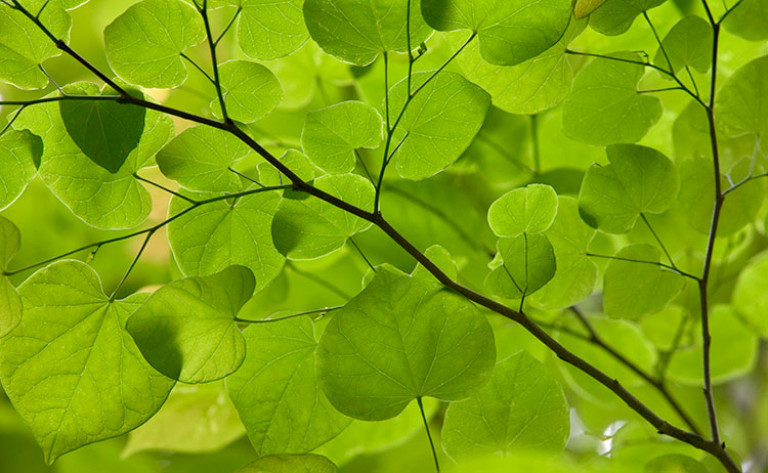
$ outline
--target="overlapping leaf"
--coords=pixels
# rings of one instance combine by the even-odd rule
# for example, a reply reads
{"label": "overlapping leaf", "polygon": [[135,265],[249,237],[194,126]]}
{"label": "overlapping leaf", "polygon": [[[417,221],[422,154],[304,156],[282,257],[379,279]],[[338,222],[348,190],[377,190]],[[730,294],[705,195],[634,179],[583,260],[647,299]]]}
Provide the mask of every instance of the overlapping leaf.
{"label": "overlapping leaf", "polygon": [[[424,73],[414,75],[413,90],[429,80],[410,102],[397,127],[392,140],[394,153],[391,158],[399,174],[406,179],[419,180],[432,176],[453,163],[467,148],[480,128],[490,104],[490,97],[485,91],[453,72],[442,72],[429,81],[430,74]],[[390,92],[390,113],[396,114],[407,101],[407,81],[403,80],[394,86]]]}
{"label": "overlapping leaf", "polygon": [[[271,112],[282,100],[282,88],[277,78],[269,69],[262,65],[254,62],[237,60],[223,63],[219,66],[220,79],[226,106],[229,118],[235,121],[246,123],[255,122]],[[214,99],[211,103],[211,108],[215,116],[221,117],[220,105],[218,99]]]}
{"label": "overlapping leaf", "polygon": [[[39,89],[44,87],[49,83],[49,79],[39,67],[45,60],[61,54],[53,41],[19,10],[12,9],[7,5],[0,5],[0,71],[0,80],[24,89]],[[58,5],[49,5],[40,16],[40,21],[57,37],[67,40],[71,26],[71,17]],[[42,5],[23,5],[33,14],[37,13]]]}
{"label": "overlapping leaf", "polygon": [[262,456],[284,453],[307,453],[334,437],[347,427],[351,420],[337,412],[324,396],[318,384],[315,366],[315,356],[318,335],[312,321],[308,317],[253,325],[244,332],[248,348],[248,353],[240,371],[227,379],[227,390],[247,430],[250,439],[258,455]]}
{"label": "overlapping leaf", "polygon": [[[387,0],[305,0],[303,9],[305,22],[312,38],[328,53],[342,60],[359,65],[366,65],[374,61],[380,53],[388,51],[407,51],[409,42],[408,29],[410,29],[410,46],[415,49],[428,35],[430,30],[423,20],[420,9],[420,2],[394,2]],[[406,7],[411,4],[410,16]],[[407,22],[410,28],[406,28]]]}
{"label": "overlapping leaf", "polygon": [[579,196],[579,203],[582,216],[589,224],[609,233],[626,233],[633,228],[638,217],[644,214],[657,214],[665,211],[671,207],[675,201],[680,185],[677,169],[671,161],[661,153],[651,148],[635,145],[621,145],[610,145],[606,150],[610,164],[606,166],[594,165],[589,168],[584,178]]}
{"label": "overlapping leaf", "polygon": [[600,7],[593,11],[590,17],[590,26],[597,31],[603,34],[612,36],[622,34],[628,30],[637,16],[650,9],[657,7],[667,0],[605,0]]}
{"label": "overlapping leaf", "polygon": [[660,251],[653,247],[645,244],[636,244],[624,248],[616,255],[616,259],[610,261],[605,273],[604,298],[604,309],[606,314],[614,317],[634,319],[644,315],[660,311],[682,290],[684,282],[683,276],[658,265],[660,257]]}
{"label": "overlapping leaf", "polygon": [[579,213],[577,200],[569,196],[560,196],[557,214],[552,225],[545,233],[552,244],[556,258],[557,270],[552,280],[538,292],[534,297],[538,304],[547,308],[556,309],[567,307],[581,301],[593,292],[598,278],[598,269],[596,264],[586,255],[588,247],[597,232],[592,228],[585,224]]}
{"label": "overlapping leaf", "polygon": [[0,209],[4,209],[13,203],[24,191],[29,183],[37,173],[43,151],[43,144],[41,138],[27,131],[21,131],[9,130],[0,137]]}
{"label": "overlapping leaf", "polygon": [[302,0],[276,0],[272,1],[254,0],[228,0],[231,4],[239,6],[241,10],[238,22],[238,41],[241,48],[246,55],[255,59],[266,60],[276,59],[292,53],[308,40],[308,35],[302,14]]}
{"label": "overlapping leaf", "polygon": [[761,0],[745,0],[741,3],[731,5],[731,8],[736,7],[726,18],[723,24],[728,31],[733,34],[752,41],[758,41],[768,39],[768,32],[765,27],[768,22],[768,4]]}
{"label": "overlapping leaf", "polygon": [[206,191],[231,192],[240,190],[242,186],[240,178],[229,168],[250,153],[250,148],[234,136],[224,131],[206,126],[197,126],[186,130],[179,134],[158,153],[156,159],[161,171],[168,177],[175,180],[185,187],[193,190]]}
{"label": "overlapping leaf", "polygon": [[553,188],[547,185],[537,184],[532,184],[523,188],[519,188],[508,192],[492,203],[488,212],[488,221],[491,228],[498,237],[514,237],[526,233],[538,233],[546,231],[552,224],[557,213],[558,201],[557,195]]}
{"label": "overlapping leaf", "polygon": [[172,88],[181,85],[187,77],[187,68],[180,54],[187,48],[201,42],[206,37],[202,19],[190,4],[180,0],[144,0],[133,5],[109,25],[104,32],[105,46],[109,63],[118,76],[130,83],[146,87],[163,88]]}
{"label": "overlapping leaf", "polygon": [[[371,223],[316,198],[302,193],[288,191],[279,206],[272,225],[272,237],[278,250],[288,258],[297,260],[318,258],[340,249],[350,237],[370,227]],[[373,186],[366,178],[353,174],[326,175],[314,181],[315,186],[359,208],[372,209],[375,193]]]}
{"label": "overlapping leaf", "polygon": [[383,123],[381,117],[376,110],[363,102],[353,101],[346,101],[318,110],[312,111],[307,115],[301,137],[302,148],[307,155],[317,166],[330,173],[350,173],[356,165],[355,150],[359,148],[377,148],[383,139]]}
{"label": "overlapping leaf", "polygon": [[[574,80],[572,94],[564,101],[563,116],[563,131],[568,137],[594,145],[607,145],[617,143],[631,143],[640,140],[661,116],[662,109],[658,98],[638,92],[638,83],[644,72],[644,68],[636,54],[623,53],[615,56],[638,63],[634,63],[597,58],[581,70]],[[609,4],[605,4],[599,11]]]}
{"label": "overlapping leaf", "polygon": [[[264,192],[243,197],[231,202],[221,201],[204,205],[191,210],[168,225],[168,238],[173,253],[182,271],[188,276],[206,276],[219,272],[232,265],[240,265],[248,267],[255,275],[257,291],[263,288],[278,275],[284,264],[284,257],[275,249],[272,239],[271,230],[273,216],[280,199],[274,192]],[[190,205],[180,199],[172,199],[170,213],[175,214],[184,210]]]}
{"label": "overlapping leaf", "polygon": [[539,450],[558,451],[564,447],[569,435],[569,412],[564,393],[559,383],[540,362],[526,352],[522,351],[498,363],[491,380],[485,387],[468,399],[453,403],[447,409],[441,434],[443,447],[450,456],[456,459],[473,455],[488,453],[510,455],[517,451],[534,449]]}
{"label": "overlapping leaf", "polygon": [[469,30],[477,34],[481,54],[485,60],[492,64],[505,65],[514,65],[536,56],[548,49],[560,40],[568,25],[571,15],[571,2],[564,0],[547,0],[541,1],[519,0],[492,0],[480,2],[469,0],[422,0],[422,6],[426,22],[439,31]]}
{"label": "overlapping leaf", "polygon": [[168,377],[187,383],[201,383],[214,381],[225,377],[237,370],[245,359],[245,341],[235,321],[239,309],[250,299],[254,292],[255,280],[250,270],[241,266],[232,266],[212,276],[176,280],[157,290],[128,320],[127,328],[146,360],[156,369]]}
{"label": "overlapping leaf", "polygon": [[665,69],[669,69],[671,64],[672,72],[676,72],[687,66],[704,73],[710,68],[712,59],[712,40],[713,36],[710,24],[702,18],[697,16],[687,16],[674,25],[662,42],[663,50],[659,48],[654,59],[655,64]]}
{"label": "overlapping leaf", "polygon": [[[44,182],[62,202],[66,204],[78,217],[93,226],[112,229],[133,227],[144,220],[151,210],[150,195],[132,174],[150,164],[152,157],[173,134],[173,123],[168,116],[152,111],[147,111],[143,132],[138,144],[130,153],[118,172],[112,173],[86,156],[70,135],[61,116],[58,103],[47,103],[25,110],[14,124],[16,129],[27,129],[43,139],[43,152],[39,173]],[[65,89],[69,94],[97,95],[101,93],[95,84],[79,83],[69,86]]]}
{"label": "overlapping leaf", "polygon": [[318,369],[321,386],[331,403],[343,413],[364,420],[382,420],[396,416],[414,399],[427,396],[445,400],[458,400],[469,396],[488,382],[495,359],[495,351],[491,327],[469,302],[459,296],[446,292],[435,292],[435,288],[385,265],[378,267],[374,278],[364,291],[335,313],[321,338],[318,350]]}
{"label": "overlapping leaf", "polygon": [[62,261],[40,270],[18,288],[25,308],[22,322],[6,337],[0,341],[0,377],[6,392],[20,415],[25,419],[42,448],[47,461],[51,462],[61,455],[87,444],[124,434],[142,424],[161,407],[173,385],[173,381],[156,372],[144,359],[125,328],[127,318],[146,299],[146,295],[135,295],[121,301],[112,301],[104,294],[98,275],[87,265],[74,261]]}
{"label": "overlapping leaf", "polygon": [[20,323],[22,316],[22,301],[15,287],[4,273],[9,263],[17,252],[20,246],[20,234],[18,228],[10,221],[3,217],[0,217],[0,339],[6,335]]}

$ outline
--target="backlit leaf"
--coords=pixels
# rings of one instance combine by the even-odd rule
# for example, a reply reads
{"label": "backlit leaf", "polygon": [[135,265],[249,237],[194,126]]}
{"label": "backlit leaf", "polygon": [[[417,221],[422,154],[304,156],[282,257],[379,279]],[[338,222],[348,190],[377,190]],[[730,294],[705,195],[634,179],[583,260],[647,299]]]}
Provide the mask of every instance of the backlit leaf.
{"label": "backlit leaf", "polygon": [[266,60],[276,59],[287,55],[295,51],[309,39],[302,14],[302,0],[236,0],[241,9],[238,27],[238,38],[240,47],[246,55],[255,59]]}
{"label": "backlit leaf", "polygon": [[538,233],[546,231],[552,224],[555,218],[558,204],[557,195],[551,186],[539,184],[531,184],[525,187],[512,190],[493,202],[488,211],[488,221],[491,228],[497,236],[506,237],[513,237],[526,233]]}
{"label": "backlit leaf", "polygon": [[5,389],[16,409],[31,428],[49,463],[61,455],[87,444],[124,434],[142,424],[161,407],[174,383],[154,370],[144,359],[125,328],[126,319],[146,299],[146,295],[137,294],[124,300],[112,301],[104,294],[98,275],[87,265],[74,261],[62,261],[40,270],[19,287],[24,307],[24,316],[21,323],[5,338],[0,341],[0,375]]}
{"label": "backlit leaf", "polygon": [[[393,2],[389,0],[304,0],[304,19],[311,36],[326,52],[342,60],[359,65],[366,65],[374,61],[380,53],[388,51],[405,52],[408,48],[408,38],[406,24],[408,2]],[[420,2],[415,1],[410,4],[410,45],[415,49],[428,35],[430,31],[422,18],[420,10]]]}
{"label": "backlit leaf", "polygon": [[43,144],[41,138],[27,131],[21,131],[9,130],[0,137],[0,209],[4,209],[14,202],[24,191],[29,183],[37,173],[43,151]]}
{"label": "backlit leaf", "polygon": [[[490,105],[490,96],[479,87],[471,83],[458,74],[451,72],[442,72],[432,80],[428,82],[409,104],[393,135],[391,151],[397,147],[391,158],[401,176],[407,179],[418,180],[432,176],[453,163],[465,151],[480,128]],[[407,84],[405,80],[394,85],[390,93],[390,113],[397,113],[407,100]],[[414,75],[414,90],[428,79],[429,74],[423,73]],[[402,141],[402,145],[396,147]]]}
{"label": "backlit leaf", "polygon": [[[572,94],[564,101],[563,116],[563,133],[576,140],[595,145],[607,145],[617,143],[631,143],[640,140],[661,116],[662,111],[659,99],[650,95],[638,93],[638,82],[644,73],[644,67],[640,65],[600,58],[596,58],[581,70],[574,80]],[[637,55],[624,53],[620,57],[633,61],[641,61]],[[607,2],[601,9],[607,7]]]}
{"label": "backlit leaf", "polygon": [[585,175],[579,197],[580,211],[587,222],[608,233],[626,233],[633,228],[638,217],[642,214],[656,214],[666,211],[675,201],[680,185],[677,169],[667,157],[654,149],[636,145],[617,144],[609,146],[606,150],[610,164],[606,166],[592,165]]}
{"label": "backlit leaf", "polygon": [[470,30],[476,33],[480,44],[480,52],[484,59],[492,64],[507,65],[515,65],[540,54],[558,42],[569,24],[571,13],[571,3],[566,0],[547,0],[541,1],[519,0],[488,0],[480,2],[469,0],[422,0],[422,6],[427,24],[440,31],[463,30]]}
{"label": "backlit leaf", "polygon": [[659,250],[649,245],[643,244],[636,244],[622,249],[615,257],[623,260],[614,259],[609,262],[605,272],[604,301],[604,309],[606,314],[612,317],[633,319],[648,314],[660,311],[683,289],[684,277],[658,265],[660,254]]}
{"label": "backlit leaf", "polygon": [[144,0],[131,6],[105,29],[104,35],[106,52],[110,64],[118,76],[130,83],[146,87],[163,88],[179,87],[187,78],[187,68],[180,54],[187,48],[201,42],[206,37],[202,19],[190,4],[179,0]]}
{"label": "backlit leaf", "polygon": [[334,464],[324,457],[316,455],[274,455],[261,458],[237,470],[235,473],[336,473],[338,470]]}
{"label": "backlit leaf", "polygon": [[383,123],[381,117],[376,110],[363,102],[353,101],[346,101],[318,110],[310,112],[307,116],[301,136],[302,147],[307,156],[319,167],[329,173],[350,173],[354,168],[356,163],[355,150],[361,148],[376,148],[381,142],[383,138]]}
{"label": "backlit leaf", "polygon": [[252,325],[244,333],[248,348],[248,353],[241,369],[226,381],[227,390],[245,425],[250,439],[258,455],[262,456],[282,453],[307,453],[334,437],[347,427],[351,420],[337,412],[324,396],[318,384],[315,363],[318,334],[312,320],[307,317]]}
{"label": "backlit leaf", "polygon": [[320,341],[318,352],[318,368],[320,383],[330,402],[344,414],[363,420],[382,420],[397,416],[416,398],[427,396],[445,400],[456,400],[468,397],[488,381],[496,358],[491,326],[468,301],[458,296],[442,291],[435,292],[435,288],[385,265],[377,268],[376,274],[365,290],[334,314]]}
{"label": "backlit leaf", "polygon": [[457,459],[471,455],[490,453],[508,455],[520,450],[534,450],[557,451],[563,449],[569,434],[569,412],[564,393],[559,383],[540,362],[526,352],[522,351],[497,363],[491,380],[484,388],[469,398],[449,405],[442,430],[442,445],[450,456]]}
{"label": "backlit leaf", "polygon": [[245,341],[235,321],[238,311],[253,296],[255,281],[252,272],[243,266],[231,266],[223,271],[208,277],[188,278],[174,281],[157,290],[128,320],[127,328],[143,355],[153,367],[168,377],[187,383],[202,383],[224,378],[238,369],[243,362],[245,355]]}
{"label": "backlit leaf", "polygon": [[[229,61],[219,65],[219,72],[226,106],[229,118],[235,121],[246,123],[255,122],[271,112],[282,101],[282,88],[276,76],[265,66],[249,61]],[[215,116],[221,117],[220,105],[218,99],[214,99],[211,103],[211,108]]]}

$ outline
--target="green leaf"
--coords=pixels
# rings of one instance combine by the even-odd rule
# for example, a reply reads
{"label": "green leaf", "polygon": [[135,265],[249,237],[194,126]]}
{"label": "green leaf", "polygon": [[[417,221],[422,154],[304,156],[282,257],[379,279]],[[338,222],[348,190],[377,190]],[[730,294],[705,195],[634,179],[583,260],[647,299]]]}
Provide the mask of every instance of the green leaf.
{"label": "green leaf", "polygon": [[[90,100],[69,100],[59,102],[61,117],[70,137],[86,156],[99,166],[114,174],[118,172],[130,155],[138,146],[144,130],[146,108],[122,104],[116,101]],[[115,96],[113,91],[104,89],[100,95]]]}
{"label": "green leaf", "polygon": [[552,108],[564,100],[570,91],[573,77],[573,71],[565,51],[567,46],[583,29],[586,23],[574,21],[558,43],[545,52],[539,55],[514,66],[503,66],[493,65],[484,60],[476,43],[471,44],[456,58],[465,77],[488,92],[492,96],[493,105],[509,113],[522,114],[536,114]]}
{"label": "green leaf", "polygon": [[[452,257],[448,250],[439,245],[432,245],[423,252],[431,261],[449,277],[454,280],[458,280],[458,270],[456,261]],[[413,278],[421,278],[428,282],[435,284],[441,284],[422,264],[418,264],[412,273]]]}
{"label": "green leaf", "polygon": [[374,278],[364,290],[333,315],[330,323],[322,335],[318,349],[318,370],[321,387],[334,407],[346,415],[365,420],[384,420],[398,415],[413,399],[428,396],[444,400],[458,400],[466,397],[482,387],[489,380],[495,359],[495,351],[491,327],[482,315],[465,298],[446,292],[436,291],[433,287],[385,265],[378,267]]}
{"label": "green leaf", "polygon": [[577,20],[585,17],[591,14],[595,10],[601,6],[607,0],[576,0],[574,7],[574,16]]}
{"label": "green leaf", "polygon": [[[595,145],[607,145],[617,143],[631,143],[640,140],[661,116],[662,110],[659,98],[638,92],[637,85],[644,72],[643,65],[600,58],[596,58],[581,70],[574,80],[572,94],[564,101],[563,116],[563,133],[573,139]],[[639,62],[639,56],[631,53],[624,53],[615,56]],[[607,3],[598,11],[606,7]]]}
{"label": "green leaf", "polygon": [[170,378],[187,383],[204,383],[224,378],[237,370],[245,358],[245,341],[235,320],[240,309],[253,296],[255,285],[253,274],[249,269],[242,266],[232,266],[212,276],[176,280],[157,290],[128,320],[127,328],[146,360],[159,371]]}
{"label": "green leaf", "polygon": [[[315,259],[341,249],[348,238],[370,227],[371,223],[335,207],[314,197],[301,193],[286,191],[285,198],[281,201],[272,225],[272,236],[279,251],[288,258],[294,260]],[[339,198],[348,203],[364,209],[372,208],[375,191],[369,180],[357,174],[325,175],[314,181],[315,187]]]}
{"label": "green leaf", "polygon": [[660,254],[659,250],[649,245],[643,244],[635,244],[624,248],[615,256],[624,260],[612,259],[605,270],[604,295],[604,312],[611,317],[633,319],[662,310],[683,289],[684,281],[682,276],[658,265]]}
{"label": "green leaf", "polygon": [[488,213],[488,219],[489,225],[496,235],[502,237],[514,237],[525,233],[529,234],[544,232],[551,226],[557,213],[558,201],[557,195],[553,188],[547,185],[539,184],[531,184],[525,187],[515,189],[506,193],[491,204]]}
{"label": "green leaf", "polygon": [[[399,175],[407,179],[419,180],[429,177],[441,171],[453,163],[467,148],[481,127],[490,104],[490,97],[485,91],[453,72],[442,72],[430,81],[427,73],[415,74],[413,81],[414,90],[427,81],[426,85],[410,102],[393,135],[391,150],[396,149],[391,158],[396,165]],[[401,110],[407,100],[407,78],[392,87],[390,94],[390,113]]]}
{"label": "green leaf", "polygon": [[27,131],[8,130],[0,138],[0,210],[7,208],[21,195],[37,173],[43,151],[43,144],[41,138]]}
{"label": "green leaf", "polygon": [[768,318],[764,316],[768,311],[768,300],[765,296],[765,283],[768,279],[768,255],[763,253],[751,261],[739,274],[733,294],[733,306],[747,325],[761,335],[768,335]]}
{"label": "green leaf", "polygon": [[607,0],[590,15],[590,26],[597,31],[606,35],[620,35],[628,30],[638,15],[665,2],[667,0]]}
{"label": "green leaf", "polygon": [[493,293],[502,297],[512,299],[519,299],[535,292],[552,279],[556,271],[556,261],[553,247],[547,237],[542,234],[524,234],[511,238],[501,238],[497,243],[498,250],[497,257],[500,256],[502,263],[489,274],[485,282],[486,287]]}
{"label": "green leaf", "polygon": [[212,383],[203,385],[185,385],[177,384],[161,409],[148,422],[131,432],[122,455],[124,457],[145,451],[165,451],[196,454],[203,453],[212,453],[222,449],[244,435],[245,431],[234,407],[227,397],[223,383]]}
{"label": "green leaf", "polygon": [[686,455],[680,454],[667,454],[655,458],[645,464],[644,471],[647,473],[708,473],[709,471],[702,463]]}
{"label": "green leaf", "polygon": [[[404,52],[408,51],[407,22],[407,2],[393,2],[389,0],[305,0],[303,9],[305,22],[312,38],[328,53],[342,60],[361,66],[369,64],[375,60],[380,53],[390,51]],[[420,2],[413,1],[410,5],[410,46],[415,49],[431,33],[421,16]]]}
{"label": "green leaf", "polygon": [[719,125],[723,126],[732,136],[744,133],[754,133],[758,135],[768,135],[768,85],[764,79],[768,73],[768,56],[763,56],[754,60],[739,68],[723,86],[718,95],[716,110]]}
{"label": "green leaf", "polygon": [[220,192],[233,192],[242,189],[241,179],[229,168],[250,153],[250,148],[230,133],[207,126],[197,126],[185,130],[168,143],[156,156],[157,164],[164,175],[176,181],[183,186],[194,190]]}
{"label": "green leaf", "polygon": [[338,470],[334,464],[324,457],[310,454],[311,455],[274,455],[261,458],[237,470],[235,473],[337,473]]}
{"label": "green leaf", "polygon": [[596,233],[594,229],[585,224],[579,213],[577,200],[569,196],[559,196],[558,212],[552,225],[545,234],[553,246],[557,266],[555,275],[542,289],[535,294],[534,299],[538,305],[550,309],[558,309],[568,307],[583,300],[593,292],[598,278],[598,269],[596,264],[586,255],[588,247]]}
{"label": "green leaf", "polygon": [[[27,129],[43,139],[43,152],[39,174],[43,181],[60,200],[77,216],[92,226],[114,229],[134,227],[143,221],[151,210],[150,194],[132,174],[138,170],[151,164],[150,159],[173,135],[173,122],[167,115],[147,110],[144,131],[138,146],[130,154],[125,163],[117,173],[111,173],[88,158],[71,138],[63,122],[58,104],[46,103],[25,110],[14,124],[17,129]],[[67,93],[84,94],[99,94],[99,89],[95,84],[77,83],[66,88]]]}
{"label": "green leaf", "polygon": [[22,318],[22,301],[16,289],[5,274],[8,264],[16,254],[20,247],[20,234],[18,228],[9,220],[0,216],[0,339],[5,336],[18,326]]}
{"label": "green leaf", "polygon": [[531,449],[553,451],[563,450],[568,439],[570,422],[568,406],[561,386],[544,365],[526,352],[522,351],[499,362],[489,383],[470,398],[450,404],[446,412],[442,432],[442,444],[447,454],[454,458],[487,453],[513,455],[515,451]]}
{"label": "green leaf", "polygon": [[[244,123],[254,122],[269,114],[281,103],[283,93],[281,85],[276,76],[265,66],[253,62],[240,60],[225,62],[219,66],[220,79],[228,115],[232,120]],[[211,102],[211,108],[214,116],[221,118],[220,104],[217,98]]]}
{"label": "green leaf", "polygon": [[141,425],[159,409],[173,386],[173,382],[158,373],[147,364],[125,328],[126,319],[147,297],[139,294],[120,301],[110,301],[103,291],[98,275],[87,265],[74,261],[62,261],[40,270],[18,288],[24,307],[24,316],[20,324],[5,338],[0,341],[0,373],[5,391],[41,446],[47,462],[51,463],[59,456],[87,444],[121,435]]}
{"label": "green leaf", "polygon": [[[256,291],[261,290],[279,274],[284,264],[284,259],[274,247],[271,234],[272,219],[280,198],[273,192],[266,192],[239,198],[236,202],[230,203],[223,201],[207,204],[191,210],[168,225],[168,239],[175,258],[184,274],[188,276],[206,276],[219,272],[232,265],[240,265],[248,267],[254,274],[256,281]],[[183,211],[189,204],[175,197],[171,202],[171,215]]]}
{"label": "green leaf", "polygon": [[356,166],[355,150],[359,148],[377,148],[383,140],[383,123],[381,117],[376,110],[363,102],[353,101],[346,101],[308,113],[304,125],[301,137],[302,148],[308,157],[319,167],[329,173],[350,173]]}
{"label": "green leaf", "polygon": [[171,88],[180,86],[187,78],[187,70],[180,54],[187,48],[203,41],[205,34],[202,19],[191,5],[180,0],[145,0],[132,6],[110,24],[104,31],[105,47],[110,65],[118,76],[130,83],[153,88]]}
{"label": "green leaf", "polygon": [[479,2],[471,0],[422,0],[424,17],[429,25],[438,30],[443,31],[462,29],[476,33],[480,44],[480,52],[484,59],[492,64],[505,65],[514,65],[536,56],[545,51],[557,43],[565,32],[571,18],[571,2],[567,0],[545,0],[541,1],[519,0],[490,0]]}
{"label": "green leaf", "polygon": [[582,215],[587,222],[606,232],[613,233],[625,233],[631,230],[640,214],[657,214],[668,210],[675,201],[680,187],[680,181],[676,167],[667,157],[654,149],[637,145],[618,144],[607,147],[606,151],[610,164],[606,166],[592,165],[585,175],[579,196],[579,204]]}
{"label": "green leaf", "polygon": [[[722,384],[728,382],[752,372],[757,360],[758,346],[758,339],[753,329],[744,325],[730,306],[716,305],[710,309],[711,357],[710,370],[713,384]],[[696,344],[680,350],[674,353],[669,363],[668,374],[670,378],[687,385],[701,386],[702,380],[701,362],[703,354],[700,338]]]}
{"label": "green leaf", "polygon": [[[685,215],[689,224],[698,231],[705,234],[709,233],[715,197],[714,192],[714,175],[711,161],[706,159],[694,159],[683,162],[680,169],[681,181],[681,187],[679,199],[679,207]],[[761,178],[746,183],[727,195],[721,211],[717,235],[722,237],[733,234],[754,221],[760,209],[762,201],[765,195],[765,182]],[[740,161],[727,175],[721,175],[721,186],[724,191],[731,186],[731,182],[736,183],[748,176],[752,168],[750,159]]]}
{"label": "green leaf", "polygon": [[262,60],[271,60],[283,57],[299,49],[309,38],[302,14],[302,0],[238,0],[238,5],[242,7],[238,25],[238,39],[240,47],[246,55],[252,58]]}
{"label": "green leaf", "polygon": [[697,16],[687,16],[674,25],[662,42],[664,49],[659,48],[653,62],[667,71],[670,67],[667,59],[667,55],[672,66],[672,72],[677,72],[688,65],[702,73],[706,73],[710,68],[712,60],[712,50],[713,34],[710,24],[702,18]]}
{"label": "green leaf", "polygon": [[348,426],[351,420],[337,412],[325,397],[319,387],[315,365],[315,356],[318,335],[312,320],[308,317],[251,325],[244,333],[248,348],[246,359],[241,370],[226,380],[227,390],[245,425],[251,442],[259,456],[281,453],[307,453],[336,436]]}
{"label": "green leaf", "polygon": [[[44,61],[61,53],[52,40],[20,11],[12,9],[6,5],[0,5],[0,70],[0,81],[9,83],[23,89],[41,89],[49,83],[49,79],[38,67]],[[70,16],[60,7],[56,5],[51,5],[41,13],[40,21],[57,37],[67,42],[72,22]]]}
{"label": "green leaf", "polygon": [[[768,22],[768,5],[762,0],[744,0],[727,16],[723,24],[730,33],[751,41],[758,41],[768,39],[768,32],[765,27]],[[733,3],[732,7],[737,5]]]}

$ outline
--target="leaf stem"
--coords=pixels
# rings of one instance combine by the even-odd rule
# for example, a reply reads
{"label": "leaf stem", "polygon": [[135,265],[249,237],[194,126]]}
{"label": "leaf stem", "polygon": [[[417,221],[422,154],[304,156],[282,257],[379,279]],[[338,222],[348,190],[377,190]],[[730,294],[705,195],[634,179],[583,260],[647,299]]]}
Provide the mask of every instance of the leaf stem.
{"label": "leaf stem", "polygon": [[180,198],[190,203],[194,204],[198,203],[195,200],[166,187],[152,181],[144,178],[140,176],[136,173],[133,173],[133,177],[138,180],[146,183],[162,190],[170,194]]}
{"label": "leaf stem", "polygon": [[431,434],[428,421],[425,413],[421,396],[416,398],[423,422],[424,427],[428,438],[432,453],[437,473],[440,473],[440,468],[436,450]]}
{"label": "leaf stem", "polygon": [[340,306],[326,307],[306,311],[279,317],[253,320],[249,319],[243,319],[236,316],[234,320],[237,322],[251,324],[262,324],[282,321],[307,315],[311,315],[320,313],[323,314],[337,310],[342,309],[344,305],[338,305]]}
{"label": "leaf stem", "polygon": [[146,248],[151,238],[157,229],[153,229],[146,233],[146,236],[139,250],[121,279],[110,296],[109,301],[113,303],[118,293],[123,286],[132,271],[135,267]]}
{"label": "leaf stem", "polygon": [[645,214],[641,212],[640,216],[643,221],[657,242],[667,258],[672,268],[679,271],[671,256],[663,242],[653,228],[647,218]]}
{"label": "leaf stem", "polygon": [[634,263],[647,264],[659,266],[666,269],[685,277],[698,281],[701,279],[691,274],[681,270],[673,266],[665,264],[660,262],[640,260],[633,259],[616,256],[608,255],[595,254],[587,252],[586,256],[606,259],[622,261]]}
{"label": "leaf stem", "polygon": [[349,241],[368,266],[373,272],[377,272],[374,266],[365,254],[360,247],[355,241],[353,237],[349,237]]}
{"label": "leaf stem", "polygon": [[180,56],[192,65],[197,70],[204,75],[209,82],[215,86],[216,82],[200,65],[183,52],[180,52]]}
{"label": "leaf stem", "polygon": [[238,6],[237,10],[226,26],[214,42],[214,47],[217,47],[218,45],[229,31],[242,11],[242,6]]}

